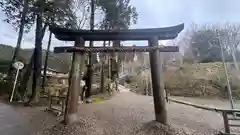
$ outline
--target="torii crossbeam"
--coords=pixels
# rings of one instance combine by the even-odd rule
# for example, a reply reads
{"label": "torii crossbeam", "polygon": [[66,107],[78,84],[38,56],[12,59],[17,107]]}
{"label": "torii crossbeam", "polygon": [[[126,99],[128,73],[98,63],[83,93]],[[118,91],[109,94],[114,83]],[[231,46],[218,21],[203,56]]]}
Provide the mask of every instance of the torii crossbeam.
{"label": "torii crossbeam", "polygon": [[[73,53],[72,65],[69,77],[69,85],[64,119],[66,124],[74,123],[77,119],[77,110],[79,93],[83,91],[80,86],[81,75],[80,74],[82,71],[82,64],[84,64],[84,54],[88,52],[94,52],[92,53],[101,52],[149,52],[150,58],[151,73],[153,90],[154,104],[155,113],[156,119],[159,123],[167,124],[167,114],[165,104],[165,92],[161,78],[161,63],[159,57],[159,52],[177,52],[180,50],[175,46],[171,46],[159,47],[158,40],[167,40],[176,38],[180,32],[184,29],[184,24],[180,24],[172,27],[161,28],[151,29],[135,29],[114,31],[110,31],[96,30],[92,31],[88,30],[74,30],[57,27],[50,27],[50,31],[54,34],[57,39],[65,41],[75,41],[75,45],[71,47],[55,47],[54,50],[55,53]],[[105,47],[107,48],[99,47],[92,47],[94,48],[85,47],[85,41],[110,41],[112,40],[148,40],[150,46],[140,47]]]}

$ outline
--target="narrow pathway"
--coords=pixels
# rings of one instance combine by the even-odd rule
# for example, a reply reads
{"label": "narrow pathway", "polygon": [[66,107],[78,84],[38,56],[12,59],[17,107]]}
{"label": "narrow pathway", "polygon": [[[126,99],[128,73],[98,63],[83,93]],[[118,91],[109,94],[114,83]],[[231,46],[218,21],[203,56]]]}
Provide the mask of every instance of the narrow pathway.
{"label": "narrow pathway", "polygon": [[[59,124],[59,120],[50,114],[42,111],[44,110],[37,108],[22,109],[14,108],[6,104],[0,103],[0,129],[1,135],[28,135],[35,131],[37,135],[87,135],[131,135],[135,134],[140,135],[161,135],[165,128],[157,126],[151,122],[154,118],[153,100],[152,96],[145,96],[134,94],[120,85],[119,88],[121,92],[107,101],[93,104],[83,104],[79,105],[78,112],[79,119],[81,124],[79,124],[73,128],[68,128]],[[175,103],[168,103],[167,106],[169,124],[174,127],[178,128],[189,134],[194,135],[202,134],[211,135],[215,134],[217,130],[223,130],[223,124],[221,115],[218,113],[207,111]],[[51,128],[53,124],[55,127]]]}
{"label": "narrow pathway", "polygon": [[[115,97],[110,100],[102,103],[89,105],[84,105],[79,107],[79,116],[84,116],[89,117],[100,120],[109,121],[116,123],[124,127],[128,127],[137,126],[143,123],[147,123],[155,119],[154,116],[153,100],[151,96],[145,96],[137,95],[131,92],[124,92],[119,94]],[[223,128],[222,118],[220,114],[213,112],[203,110],[187,106],[174,103],[169,103],[171,104],[167,104],[167,107],[169,124],[175,127],[193,130],[197,132],[205,133],[210,134],[215,131],[214,129],[222,130]]]}
{"label": "narrow pathway", "polygon": [[[131,92],[121,92],[114,97],[107,101],[94,104],[82,104],[79,106],[78,115],[80,123],[72,127],[67,127],[60,125],[56,125],[55,127],[37,134],[38,135],[61,135],[65,134],[74,135],[115,135],[159,135],[166,134],[166,128],[162,128],[161,126],[157,126],[151,122],[155,119],[153,105],[153,101],[152,97],[148,96],[143,96],[135,94]],[[167,104],[168,118],[169,124],[173,127],[177,128],[181,131],[191,135],[213,135],[217,133],[216,129],[217,130],[223,130],[222,118],[220,114],[213,112],[203,110],[175,103]],[[175,135],[173,133],[168,135]]]}

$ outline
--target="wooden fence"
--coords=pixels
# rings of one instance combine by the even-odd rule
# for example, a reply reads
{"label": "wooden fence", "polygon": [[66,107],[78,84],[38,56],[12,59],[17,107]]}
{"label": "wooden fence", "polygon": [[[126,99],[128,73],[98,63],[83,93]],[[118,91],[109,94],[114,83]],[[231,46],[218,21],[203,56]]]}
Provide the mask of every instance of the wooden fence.
{"label": "wooden fence", "polygon": [[191,106],[197,108],[206,110],[211,111],[217,112],[222,114],[224,127],[224,133],[220,133],[223,135],[240,135],[240,133],[231,133],[231,132],[230,128],[233,127],[239,127],[240,129],[240,124],[231,124],[230,121],[239,121],[240,123],[240,110],[238,109],[222,109],[210,107],[199,105],[194,104],[187,102],[182,101],[170,98],[169,97],[169,101],[177,103],[186,105]]}

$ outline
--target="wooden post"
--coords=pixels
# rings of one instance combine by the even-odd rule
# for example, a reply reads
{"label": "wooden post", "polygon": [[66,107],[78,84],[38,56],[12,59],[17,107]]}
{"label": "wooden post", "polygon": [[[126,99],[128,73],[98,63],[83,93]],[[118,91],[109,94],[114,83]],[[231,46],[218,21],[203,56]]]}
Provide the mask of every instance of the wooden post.
{"label": "wooden post", "polygon": [[230,131],[228,119],[227,112],[224,111],[222,112],[224,124],[225,132],[226,133],[230,134]]}
{"label": "wooden post", "polygon": [[[73,54],[71,70],[69,76],[69,84],[67,98],[66,106],[65,111],[64,120],[65,124],[71,124],[77,121],[77,116],[78,102],[80,93],[82,93],[82,89],[80,86],[80,81],[82,78],[81,74],[83,69],[84,61],[85,60],[84,53],[78,52],[74,52]],[[76,47],[84,47],[85,42],[83,38],[80,37],[76,39],[75,44]]]}
{"label": "wooden post", "polygon": [[100,92],[103,93],[104,91],[104,80],[105,82],[104,77],[104,62],[102,62],[101,65],[101,77],[100,88]]}
{"label": "wooden post", "polygon": [[[108,55],[108,79],[111,79],[111,57],[112,56]],[[108,43],[110,44],[108,46],[110,47],[111,46],[111,42],[109,41]]]}
{"label": "wooden post", "polygon": [[[107,58],[105,55],[100,57],[101,65],[101,77],[100,88],[100,92],[103,93],[104,91],[105,78],[104,74],[105,76],[104,71],[106,59]],[[103,47],[106,47],[106,41],[103,42]],[[102,56],[102,53],[101,54]]]}
{"label": "wooden post", "polygon": [[[152,84],[153,93],[154,105],[155,113],[156,121],[157,121],[163,124],[167,124],[167,118],[166,105],[165,97],[164,99],[165,92],[161,78],[161,62],[159,58],[159,52],[157,49],[156,51],[150,52],[149,51],[150,59],[151,72]],[[149,40],[149,45],[152,46],[158,46],[158,38],[156,37],[154,37]]]}

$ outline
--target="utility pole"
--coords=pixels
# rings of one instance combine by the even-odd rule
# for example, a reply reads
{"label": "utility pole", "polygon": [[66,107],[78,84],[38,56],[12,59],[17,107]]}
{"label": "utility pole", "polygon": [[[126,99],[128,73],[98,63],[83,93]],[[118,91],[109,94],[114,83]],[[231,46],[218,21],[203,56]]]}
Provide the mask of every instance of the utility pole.
{"label": "utility pole", "polygon": [[[225,60],[224,51],[223,50],[222,43],[220,43],[221,52],[222,62],[224,67],[225,75],[227,82],[227,87],[228,97],[230,101],[231,108],[234,109],[234,102],[232,96],[232,92],[231,88],[228,74],[226,65]],[[219,38],[218,40],[221,42]]]}
{"label": "utility pole", "polygon": [[[219,41],[221,53],[221,56],[224,69],[225,76],[227,83],[227,89],[228,97],[230,101],[231,108],[234,109],[234,102],[232,96],[232,92],[230,84],[229,77],[227,70],[225,59],[223,48],[219,34],[218,32],[218,37],[217,40]],[[208,43],[212,45],[211,41],[210,43],[209,41]],[[219,31],[215,31],[217,32]]]}

